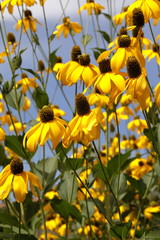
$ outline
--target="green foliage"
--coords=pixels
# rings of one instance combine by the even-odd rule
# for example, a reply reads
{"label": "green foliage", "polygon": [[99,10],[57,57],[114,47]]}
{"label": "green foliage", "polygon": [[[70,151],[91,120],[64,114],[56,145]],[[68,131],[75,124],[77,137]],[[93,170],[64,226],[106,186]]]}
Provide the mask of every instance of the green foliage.
{"label": "green foliage", "polygon": [[48,105],[49,103],[49,98],[46,92],[44,91],[39,87],[35,88],[35,89],[33,93],[33,98],[36,104],[37,108],[39,108],[39,109],[43,107],[44,105]]}
{"label": "green foliage", "polygon": [[78,188],[78,184],[75,174],[74,175],[73,171],[66,171],[64,174],[58,187],[58,193],[60,197],[64,200],[65,200],[70,203],[72,203],[75,199],[77,194]]}
{"label": "green foliage", "polygon": [[58,213],[61,214],[59,215],[65,219],[68,219],[69,215],[70,216],[75,219],[79,222],[81,222],[82,218],[81,214],[77,208],[73,205],[69,204],[67,201],[60,199],[52,199],[51,204],[52,208]]}
{"label": "green foliage", "polygon": [[127,238],[128,233],[131,228],[132,224],[131,220],[130,220],[126,223],[120,223],[116,225],[113,227],[112,226],[110,231],[111,235],[117,239],[126,240]]}
{"label": "green foliage", "polygon": [[92,38],[92,35],[86,34],[87,35],[83,35],[81,39],[81,42],[83,46],[85,46],[89,44],[92,40],[93,36]]}
{"label": "green foliage", "polygon": [[25,103],[25,99],[24,95],[21,91],[14,89],[12,89],[9,93],[5,95],[5,97],[9,105],[16,110],[18,110],[23,107],[24,103]]}
{"label": "green foliage", "polygon": [[27,159],[31,159],[34,154],[27,151],[23,146],[23,136],[18,135],[20,136],[11,135],[13,136],[6,136],[5,141],[5,145],[13,151],[18,155],[24,159],[29,160]]}

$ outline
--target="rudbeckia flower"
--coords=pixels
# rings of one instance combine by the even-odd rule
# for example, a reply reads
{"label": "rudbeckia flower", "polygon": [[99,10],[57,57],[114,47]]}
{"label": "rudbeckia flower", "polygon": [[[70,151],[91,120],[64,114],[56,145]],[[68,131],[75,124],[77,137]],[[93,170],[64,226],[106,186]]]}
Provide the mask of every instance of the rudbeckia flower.
{"label": "rudbeckia flower", "polygon": [[146,121],[147,120],[136,118],[135,119],[129,122],[127,126],[128,129],[134,131],[135,131],[139,134],[143,132],[145,128],[148,128]]}
{"label": "rudbeckia flower", "polygon": [[6,137],[5,130],[4,132],[3,128],[0,127],[0,141],[4,141],[5,139],[5,135]]}
{"label": "rudbeckia flower", "polygon": [[130,163],[129,168],[127,170],[128,173],[134,178],[138,180],[144,175],[148,172],[152,170],[153,168],[152,164],[150,164],[150,163],[147,159],[143,158],[138,158],[136,159]]}
{"label": "rudbeckia flower", "polygon": [[13,158],[13,159],[10,164],[5,167],[0,174],[0,200],[4,200],[9,194],[12,190],[13,190],[15,198],[17,202],[22,203],[25,199],[28,192],[28,184],[30,181],[30,188],[32,192],[36,197],[37,195],[33,187],[37,187],[40,190],[42,190],[42,187],[38,177],[32,173],[28,172],[23,170],[23,163],[21,159],[19,158]]}
{"label": "rudbeckia flower", "polygon": [[82,5],[78,11],[78,13],[79,15],[82,10],[87,10],[88,14],[88,15],[92,15],[93,13],[93,11],[96,15],[100,14],[103,9],[105,9],[105,7],[99,4],[94,2],[94,0],[87,0],[87,1],[83,6]]}
{"label": "rudbeckia flower", "polygon": [[7,112],[6,113],[6,114],[0,117],[0,120],[4,126],[6,124],[10,125],[13,123],[11,122],[16,122],[17,120],[15,116],[11,115],[11,113]]}
{"label": "rudbeckia flower", "polygon": [[86,87],[88,87],[92,85],[94,77],[98,74],[99,74],[99,70],[98,67],[93,64],[90,63],[90,56],[87,54],[83,54],[79,56],[78,57],[78,65],[75,64],[75,67],[71,69],[68,73],[66,78],[68,79],[68,86],[71,86],[73,84],[77,83],[77,82],[79,79],[85,83]]}
{"label": "rudbeckia flower", "polygon": [[95,140],[99,138],[100,134],[100,124],[104,117],[101,111],[98,107],[94,109],[90,110],[90,107],[86,97],[82,94],[81,93],[76,96],[76,116],[69,122],[68,126],[65,131],[62,141],[64,147],[67,148],[69,147],[72,141],[76,142],[80,142],[85,145],[87,146],[90,142]]}
{"label": "rudbeckia flower", "polygon": [[125,80],[121,73],[114,73],[111,68],[110,63],[110,59],[105,59],[99,62],[99,68],[101,73],[97,75],[94,79],[94,87],[99,90],[99,92],[104,94],[109,94],[109,101],[110,103],[117,102],[117,98],[125,89]]}
{"label": "rudbeckia flower", "polygon": [[157,62],[159,66],[160,64],[160,47],[158,43],[155,44],[154,42],[152,45],[152,49],[147,49],[142,51],[142,53],[146,59],[147,57],[149,62],[152,58],[156,57],[154,58],[156,58],[156,62]]}
{"label": "rudbeckia flower", "polygon": [[[128,6],[126,7],[124,7],[121,13],[116,14],[113,18],[113,20],[116,26],[117,25],[121,25],[123,21],[127,16],[127,12]],[[127,18],[126,21],[127,23]]]}
{"label": "rudbeckia flower", "polygon": [[17,87],[21,86],[22,93],[26,93],[26,91],[27,91],[31,88],[29,87],[34,88],[35,88],[39,86],[36,82],[35,79],[37,78],[29,78],[27,74],[26,73],[22,73],[21,75],[21,79],[18,81],[17,81],[16,85]]}
{"label": "rudbeckia flower", "polygon": [[15,122],[14,125],[10,125],[9,130],[10,131],[16,131],[17,135],[19,132],[23,132],[26,128],[26,125],[21,123],[22,122]]}
{"label": "rudbeckia flower", "polygon": [[11,15],[13,12],[13,10],[15,5],[20,6],[20,5],[25,4],[25,5],[30,7],[31,6],[35,4],[36,2],[36,0],[3,0],[5,1],[1,2],[1,10],[4,11],[5,7],[8,6],[8,11]]}
{"label": "rudbeckia flower", "polygon": [[158,83],[155,88],[154,90],[155,96],[155,101],[158,107],[160,107],[160,83]]}
{"label": "rudbeckia flower", "polygon": [[136,42],[131,39],[129,35],[122,35],[118,37],[117,42],[118,44],[113,48],[107,51],[105,51],[101,54],[100,55],[97,60],[99,62],[108,57],[112,51],[116,50],[116,51],[111,59],[111,68],[114,73],[119,72],[126,64],[127,59],[131,56],[135,56],[137,60],[138,60],[141,67],[144,67],[145,63],[145,61],[144,57],[140,51],[137,47],[137,40]]}
{"label": "rudbeckia flower", "polygon": [[29,30],[27,29],[29,29],[34,32],[38,31],[37,30],[37,26],[36,25],[37,23],[41,25],[37,19],[32,17],[32,12],[29,10],[25,10],[24,13],[25,17],[22,19],[18,20],[17,24],[15,25],[15,29],[18,30],[21,26],[22,28],[24,33],[27,33],[25,32]]}
{"label": "rudbeckia flower", "polygon": [[150,206],[144,209],[144,214],[145,218],[149,219],[151,222],[154,215],[154,213],[160,213],[160,205],[156,205],[158,204],[154,202],[153,204],[152,202],[152,206]]}
{"label": "rudbeckia flower", "polygon": [[56,38],[60,38],[60,36],[63,32],[63,36],[66,38],[69,36],[67,35],[73,31],[75,33],[80,33],[82,29],[81,25],[80,25],[76,22],[71,22],[69,17],[65,17],[64,19],[63,17],[63,23],[60,25],[56,26],[57,30],[54,31],[53,34],[56,34]]}
{"label": "rudbeckia flower", "polygon": [[21,108],[23,111],[27,111],[29,108],[30,110],[31,102],[29,98],[25,96],[25,101],[23,107]]}
{"label": "rudbeckia flower", "polygon": [[146,80],[146,70],[144,67],[142,70],[137,59],[133,56],[131,57],[129,57],[127,61],[127,70],[129,77],[126,81],[127,81],[127,93],[133,100],[137,100],[141,108],[144,110],[148,107],[149,107],[151,98],[150,97],[150,90],[148,84]]}
{"label": "rudbeckia flower", "polygon": [[[135,8],[140,8],[142,11],[144,16],[145,22],[146,24],[151,18],[156,19],[158,19],[160,15],[160,2],[157,0],[138,0],[134,1],[128,8],[127,11],[127,15],[128,19],[132,19],[133,12]],[[127,22],[128,25],[132,24],[132,22]]]}
{"label": "rudbeckia flower", "polygon": [[78,57],[82,54],[81,51],[80,47],[75,45],[72,49],[71,54],[71,61],[68,62],[64,64],[62,68],[60,69],[59,70],[56,76],[57,80],[60,80],[62,83],[62,85],[72,85],[72,84],[68,78],[67,76],[70,71],[71,73],[72,69],[73,69],[77,66],[79,66],[78,59]]}
{"label": "rudbeckia flower", "polygon": [[23,141],[23,145],[31,152],[35,152],[38,144],[41,146],[43,146],[49,138],[51,140],[52,144],[52,149],[55,149],[63,135],[65,130],[65,126],[67,126],[67,123],[63,120],[59,118],[54,116],[54,113],[51,107],[49,106],[45,106],[39,111],[40,119],[40,123],[37,124],[30,129],[25,135]]}
{"label": "rudbeckia flower", "polygon": [[90,106],[95,104],[96,106],[100,106],[102,107],[108,105],[109,101],[109,97],[105,95],[100,93],[97,88],[96,90],[95,88],[95,92],[90,94],[91,95],[86,96]]}

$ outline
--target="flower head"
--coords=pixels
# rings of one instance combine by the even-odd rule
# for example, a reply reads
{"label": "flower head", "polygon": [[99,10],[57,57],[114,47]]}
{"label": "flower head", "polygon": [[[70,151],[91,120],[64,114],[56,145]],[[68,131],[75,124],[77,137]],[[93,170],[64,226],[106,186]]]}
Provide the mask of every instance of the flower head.
{"label": "flower head", "polygon": [[28,30],[29,29],[34,32],[38,31],[37,30],[37,26],[36,25],[37,23],[41,25],[37,19],[32,17],[32,12],[29,10],[25,10],[24,15],[26,16],[22,19],[18,20],[17,24],[15,25],[15,29],[18,30],[21,26],[22,28],[24,33],[26,33]]}
{"label": "flower head", "polygon": [[107,51],[105,51],[101,54],[100,55],[97,60],[99,62],[104,59],[108,57],[112,51],[116,50],[111,60],[111,67],[112,71],[117,73],[118,72],[126,65],[126,60],[127,62],[128,57],[135,56],[137,60],[138,60],[141,67],[144,67],[145,63],[145,60],[142,54],[138,48],[137,47],[137,41],[133,41],[133,39],[131,39],[129,35],[120,35],[122,36],[118,36],[117,42],[118,44],[113,48]]}
{"label": "flower head", "polygon": [[39,180],[37,176],[32,173],[28,172],[23,170],[23,163],[21,159],[19,158],[13,158],[13,159],[10,164],[6,166],[0,174],[0,200],[4,200],[9,194],[11,190],[12,191],[13,190],[16,201],[21,203],[22,202],[25,200],[26,195],[28,192],[28,184],[30,181],[30,188],[32,192],[35,196],[37,196],[34,190],[33,185],[41,190],[42,190],[42,188]]}
{"label": "flower head", "polygon": [[57,30],[56,30],[52,33],[57,35],[55,36],[58,38],[60,38],[60,36],[63,32],[63,36],[66,38],[67,38],[69,33],[71,33],[72,30],[75,33],[80,33],[82,29],[81,25],[80,25],[76,22],[71,22],[69,17],[65,17],[64,19],[63,17],[63,23],[60,25],[56,26]]}
{"label": "flower head", "polygon": [[102,93],[109,94],[110,98],[110,102],[113,103],[117,98],[125,89],[125,82],[124,77],[120,74],[122,73],[114,73],[111,68],[110,63],[110,59],[108,58],[106,59],[104,59],[99,62],[99,68],[101,73],[97,75],[94,79],[94,87],[98,89],[100,93]]}
{"label": "flower head", "polygon": [[52,145],[52,149],[55,149],[63,135],[65,130],[65,125],[67,125],[67,123],[63,120],[59,118],[54,116],[54,114],[53,109],[49,106],[45,106],[39,111],[40,121],[40,122],[31,128],[25,135],[23,141],[23,145],[31,152],[35,152],[38,144],[41,146],[43,146],[49,138],[50,141],[51,139]]}
{"label": "flower head", "polygon": [[160,45],[157,43],[153,43],[152,45],[152,49],[147,49],[142,51],[143,54],[146,59],[147,57],[149,62],[152,58],[156,57],[154,58],[156,58],[156,62],[157,62],[159,66],[160,64]]}
{"label": "flower head", "polygon": [[76,104],[76,116],[70,121],[62,139],[62,142],[65,148],[69,147],[72,141],[76,142],[80,142],[86,146],[92,141],[99,138],[100,132],[100,123],[103,119],[104,117],[99,107],[91,110],[88,102],[86,97],[82,94],[81,93],[77,95],[75,100]]}
{"label": "flower head", "polygon": [[105,7],[99,4],[94,2],[94,0],[87,0],[87,4],[86,2],[83,6],[82,5],[78,11],[78,13],[79,15],[82,10],[87,10],[88,14],[88,15],[92,15],[93,13],[93,12],[97,15],[101,13],[101,12]]}
{"label": "flower head", "polygon": [[127,70],[129,77],[127,80],[127,94],[130,95],[131,99],[133,99],[137,100],[140,106],[143,110],[149,107],[150,101],[150,90],[148,84],[146,80],[146,72],[145,68],[141,69],[140,65],[137,59],[133,56],[131,57],[129,57],[127,61]]}
{"label": "flower head", "polygon": [[80,47],[76,45],[74,46],[73,47],[71,51],[71,61],[69,61],[63,65],[64,66],[60,69],[59,70],[56,76],[58,80],[60,80],[62,83],[62,85],[66,85],[71,86],[73,84],[68,77],[68,73],[70,73],[74,68],[79,66],[78,59],[78,57],[82,54],[81,51]]}
{"label": "flower head", "polygon": [[18,80],[16,84],[17,88],[19,86],[21,86],[22,92],[25,93],[27,92],[25,91],[28,91],[30,87],[33,88],[35,88],[39,86],[36,82],[35,79],[37,78],[29,78],[27,74],[26,73],[22,73],[21,75],[21,79],[19,81]]}

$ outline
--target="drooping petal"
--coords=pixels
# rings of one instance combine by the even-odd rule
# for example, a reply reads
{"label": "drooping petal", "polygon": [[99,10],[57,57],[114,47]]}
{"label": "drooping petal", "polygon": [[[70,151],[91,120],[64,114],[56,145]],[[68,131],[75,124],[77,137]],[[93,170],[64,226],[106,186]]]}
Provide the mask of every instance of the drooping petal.
{"label": "drooping petal", "polygon": [[7,178],[3,185],[0,187],[0,200],[4,200],[9,194],[12,188],[12,186],[13,174],[10,174]]}

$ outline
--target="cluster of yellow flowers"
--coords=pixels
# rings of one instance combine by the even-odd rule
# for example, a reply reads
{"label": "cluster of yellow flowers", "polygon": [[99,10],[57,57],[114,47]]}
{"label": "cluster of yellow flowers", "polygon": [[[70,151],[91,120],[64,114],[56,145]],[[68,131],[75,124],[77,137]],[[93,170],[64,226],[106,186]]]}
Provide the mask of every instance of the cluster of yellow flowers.
{"label": "cluster of yellow flowers", "polygon": [[[19,10],[20,18],[15,25],[15,29],[20,31],[20,41],[16,41],[14,34],[10,32],[4,37],[0,27],[5,50],[0,54],[0,63],[8,62],[11,69],[11,81],[4,81],[0,74],[0,146],[6,162],[0,162],[3,169],[0,174],[0,200],[7,199],[12,190],[17,203],[23,203],[27,196],[28,191],[32,192],[37,201],[41,201],[41,209],[44,221],[39,224],[40,232],[36,233],[39,240],[55,239],[61,237],[67,239],[69,235],[74,239],[109,239],[117,237],[121,240],[119,226],[127,226],[126,234],[133,239],[139,239],[144,233],[143,228],[148,229],[153,226],[152,219],[157,223],[155,215],[160,212],[159,191],[159,159],[160,155],[159,144],[159,132],[160,82],[152,89],[148,76],[146,60],[156,59],[159,72],[160,58],[160,47],[158,43],[160,35],[154,37],[150,22],[153,18],[153,24],[157,26],[160,19],[160,0],[136,0],[110,20],[111,27],[115,26],[116,37],[111,35],[106,49],[96,46],[96,64],[91,63],[93,59],[87,48],[89,34],[85,35],[82,25],[82,11],[86,10],[89,17],[95,18],[99,27],[98,17],[102,15],[106,8],[93,0],[87,0],[76,12],[80,18],[81,25],[77,22],[72,22],[63,9],[63,18],[61,24],[57,25],[49,37],[46,21],[46,15],[44,15],[44,26],[32,15],[31,7],[38,3],[42,8],[44,13],[46,0],[5,0],[0,3],[1,17],[8,10],[8,14],[13,15],[15,7]],[[73,43],[69,61],[62,63],[62,57],[56,55],[58,50],[51,52],[51,42],[63,36],[65,38],[71,36]],[[26,49],[20,50],[22,33],[29,38],[34,56],[37,62],[37,69],[35,72],[32,68],[22,68],[22,54]],[[62,110],[60,104],[58,106],[53,103],[57,89],[61,90],[65,100],[72,112],[70,119],[66,121],[67,109]],[[49,55],[47,56],[41,45],[37,33],[37,23],[41,27],[46,27]],[[45,165],[49,151],[58,159],[55,169],[48,169]],[[54,78],[55,92],[49,97],[48,81],[51,74]],[[150,26],[153,42],[144,36],[146,24]],[[43,159],[38,166],[34,162],[38,152],[43,151]],[[74,36],[82,34],[82,48],[76,42]],[[30,122],[26,119],[26,115],[32,115],[32,106],[36,111],[36,117],[32,117]],[[75,97],[70,101],[64,89],[69,89]],[[24,162],[22,158],[27,161],[31,171],[24,171]],[[106,33],[99,28],[98,33],[106,40]],[[63,202],[61,211],[52,205]],[[39,60],[37,53],[38,48],[45,59]],[[63,213],[63,204],[69,208]],[[55,173],[58,169],[58,176],[56,180]],[[67,191],[72,192],[68,202],[69,195]],[[74,175],[71,182],[69,177]],[[45,68],[44,60],[48,64]],[[64,181],[68,181],[64,188]],[[124,26],[118,28],[123,22]],[[62,194],[65,190],[68,194]],[[52,177],[53,183],[49,182]],[[114,225],[119,227],[114,229]]]}

